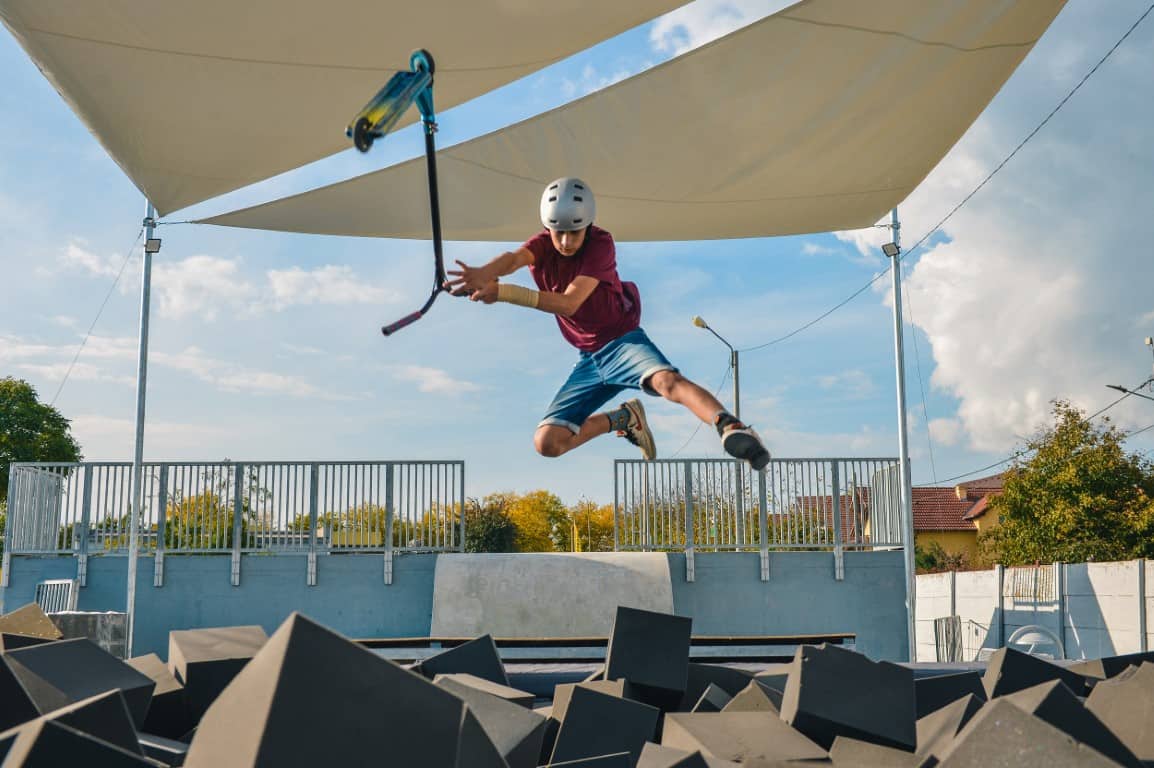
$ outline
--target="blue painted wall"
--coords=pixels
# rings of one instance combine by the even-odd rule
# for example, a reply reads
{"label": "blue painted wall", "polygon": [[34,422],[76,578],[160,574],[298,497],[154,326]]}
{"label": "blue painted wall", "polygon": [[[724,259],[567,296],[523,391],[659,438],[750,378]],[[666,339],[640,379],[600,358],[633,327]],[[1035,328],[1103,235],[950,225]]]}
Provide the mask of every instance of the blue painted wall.
{"label": "blue painted wall", "polygon": [[769,581],[761,582],[759,553],[696,553],[694,582],[685,582],[685,554],[669,554],[675,613],[692,617],[694,634],[777,635],[847,632],[857,634],[857,649],[876,660],[904,661],[908,658],[904,581],[904,564],[901,551],[845,552],[843,582],[834,579],[834,560],[831,552],[771,552]]}
{"label": "blue painted wall", "polygon": [[[133,654],[156,653],[167,659],[167,632],[177,629],[259,623],[270,634],[294,609],[350,637],[421,637],[430,634],[436,554],[395,556],[393,585],[384,585],[382,555],[319,555],[317,586],[306,586],[306,557],[298,556],[243,555],[240,587],[231,586],[229,556],[166,556],[164,587],[153,587],[153,557],[141,557],[138,564],[136,635]],[[669,554],[675,613],[694,617],[694,633],[718,635],[856,633],[858,649],[875,659],[906,660],[907,653],[903,555],[900,551],[845,553],[845,580],[835,581],[831,552],[771,552],[769,582],[761,582],[758,553],[698,553],[695,558],[695,582],[685,582],[685,555]],[[34,601],[36,582],[51,578],[74,578],[77,570],[74,557],[12,557],[9,586],[0,593],[3,611]],[[79,610],[124,610],[127,559],[123,557],[95,556],[89,559],[87,586],[80,591]]]}
{"label": "blue painted wall", "polygon": [[[341,555],[317,557],[317,586],[306,586],[306,558],[302,556],[242,556],[241,585],[234,588],[230,582],[230,556],[166,556],[164,586],[153,587],[153,557],[141,557],[138,562],[135,656],[153,652],[167,659],[169,630],[203,627],[258,624],[271,634],[291,612],[298,611],[350,637],[427,637],[431,620],[435,555],[395,555],[393,585],[384,585],[382,555]],[[80,591],[78,610],[125,610],[127,558],[106,556],[89,559],[87,586]],[[34,601],[36,583],[47,578],[75,578],[75,559],[21,557],[11,559],[10,585],[3,593],[4,611]]]}

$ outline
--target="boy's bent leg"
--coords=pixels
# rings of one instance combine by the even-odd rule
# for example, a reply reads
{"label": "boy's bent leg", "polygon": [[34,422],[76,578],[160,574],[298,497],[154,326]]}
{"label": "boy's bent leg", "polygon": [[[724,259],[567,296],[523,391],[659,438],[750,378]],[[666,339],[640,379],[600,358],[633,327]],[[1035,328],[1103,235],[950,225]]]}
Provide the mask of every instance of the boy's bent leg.
{"label": "boy's bent leg", "polygon": [[594,438],[610,431],[610,419],[604,414],[596,414],[585,420],[579,431],[575,433],[567,427],[554,424],[543,424],[538,427],[534,435],[534,445],[540,455],[551,458],[558,457],[576,448]]}
{"label": "boy's bent leg", "polygon": [[755,431],[730,414],[713,395],[696,384],[673,371],[662,371],[653,375],[646,383],[666,399],[686,406],[704,422],[716,428],[722,440],[723,449],[732,457],[746,461],[757,471],[762,471],[769,463],[771,456],[760,437]]}
{"label": "boy's bent leg", "polygon": [[666,370],[655,373],[642,382],[643,387],[648,387],[666,399],[685,406],[707,424],[713,425],[718,413],[727,411],[724,407],[711,393],[675,371]]}

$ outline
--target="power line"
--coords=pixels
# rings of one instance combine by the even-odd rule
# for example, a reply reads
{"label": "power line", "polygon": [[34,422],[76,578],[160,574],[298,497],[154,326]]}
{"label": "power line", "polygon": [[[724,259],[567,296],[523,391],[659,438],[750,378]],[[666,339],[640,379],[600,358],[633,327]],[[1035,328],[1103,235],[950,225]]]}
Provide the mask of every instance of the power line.
{"label": "power line", "polygon": [[[1026,451],[1017,451],[1003,459],[981,468],[940,481],[943,484],[984,472],[995,467],[1000,466],[1025,455]],[[1086,418],[1088,421],[1093,419],[1109,410],[1134,393],[1128,392]],[[1144,428],[1122,434],[1124,440],[1154,428],[1154,423]]]}
{"label": "power line", "polygon": [[121,278],[126,267],[144,231],[143,227],[138,233],[132,245],[129,249],[121,266],[115,278],[97,312],[73,358],[49,406],[54,406],[64,387],[96,325]]}
{"label": "power line", "polygon": [[[903,259],[915,251],[969,201],[1042,129],[1131,34],[1154,9],[1153,2],[1101,58],[1022,141],[967,195],[932,228],[898,258]],[[806,330],[847,304],[866,290],[887,273],[891,267],[888,267],[845,299],[809,322],[784,335],[758,345],[739,350],[743,352],[759,350],[782,342]]]}

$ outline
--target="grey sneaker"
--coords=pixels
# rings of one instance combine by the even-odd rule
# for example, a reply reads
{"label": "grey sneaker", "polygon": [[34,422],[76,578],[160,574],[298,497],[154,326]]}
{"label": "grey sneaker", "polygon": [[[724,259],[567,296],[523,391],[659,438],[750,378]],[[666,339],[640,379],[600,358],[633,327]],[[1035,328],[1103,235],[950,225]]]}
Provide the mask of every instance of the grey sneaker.
{"label": "grey sneaker", "polygon": [[753,469],[760,472],[764,470],[770,461],[771,456],[758,434],[750,427],[739,422],[733,424],[724,430],[722,437],[722,446],[726,453],[735,458],[747,461]]}
{"label": "grey sneaker", "polygon": [[640,448],[644,459],[651,460],[656,459],[656,449],[653,435],[647,424],[644,408],[639,399],[632,399],[623,403],[622,407],[629,411],[629,421],[625,430],[619,430],[617,434]]}

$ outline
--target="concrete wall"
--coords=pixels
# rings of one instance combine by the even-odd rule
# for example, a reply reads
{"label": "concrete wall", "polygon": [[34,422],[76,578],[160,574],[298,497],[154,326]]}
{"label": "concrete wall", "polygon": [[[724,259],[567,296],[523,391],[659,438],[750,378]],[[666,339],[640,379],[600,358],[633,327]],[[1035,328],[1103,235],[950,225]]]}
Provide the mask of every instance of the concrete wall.
{"label": "concrete wall", "polygon": [[857,634],[857,649],[875,659],[899,661],[908,658],[903,561],[901,551],[845,552],[845,580],[835,581],[833,555],[828,552],[771,552],[769,581],[760,581],[760,562],[758,553],[697,553],[694,564],[695,581],[686,582],[684,554],[669,554],[675,613],[694,617],[694,634],[781,635],[849,632]]}
{"label": "concrete wall", "polygon": [[936,661],[933,619],[950,615],[951,608],[961,618],[965,659],[974,660],[981,648],[998,648],[1020,627],[1037,624],[1053,633],[1064,645],[1066,658],[1083,659],[1137,652],[1154,648],[1154,599],[1150,587],[1154,578],[1154,563],[1140,560],[1116,563],[1089,563],[1003,569],[1001,602],[998,597],[999,570],[917,576],[917,640],[919,661]]}
{"label": "concrete wall", "polygon": [[[230,558],[226,556],[168,556],[165,560],[165,584],[159,588],[153,586],[153,558],[141,557],[138,562],[136,630],[133,654],[155,653],[166,659],[169,630],[258,623],[270,634],[295,610],[352,637],[421,637],[429,635],[435,561],[434,555],[399,555],[394,558],[394,584],[386,587],[383,582],[383,561],[380,555],[349,555],[317,558],[317,586],[306,586],[306,558],[297,556],[243,556],[240,587],[230,586]],[[80,589],[78,610],[124,610],[126,605],[126,557],[94,557],[89,560],[87,587]],[[3,593],[4,611],[34,601],[36,583],[47,578],[75,578],[76,570],[74,558],[12,557],[10,585]]]}
{"label": "concrete wall", "polygon": [[[153,587],[153,558],[141,556],[138,568],[135,655],[154,652],[167,659],[167,632],[174,629],[259,623],[270,633],[295,609],[351,637],[422,637],[431,634],[437,555],[399,555],[395,557],[393,585],[384,585],[382,556],[347,554],[317,557],[317,586],[306,586],[306,558],[299,556],[244,555],[242,561],[240,587],[231,586],[229,556],[167,556],[164,587]],[[875,659],[905,660],[907,653],[902,552],[896,551],[845,553],[845,580],[835,581],[832,552],[771,552],[769,581],[761,582],[758,553],[697,553],[694,582],[687,582],[684,554],[667,554],[674,612],[693,617],[696,635],[803,635],[836,632],[855,633],[858,649]],[[10,586],[0,592],[4,611],[33,601],[37,582],[50,578],[73,578],[76,574],[75,558],[19,556],[11,558]],[[122,557],[90,557],[87,586],[80,590],[79,610],[124,610],[127,560]],[[550,580],[542,580],[539,591],[519,602],[528,610],[535,601],[551,599]],[[505,599],[518,602],[519,594],[512,590]],[[499,626],[486,629],[502,635]]]}

